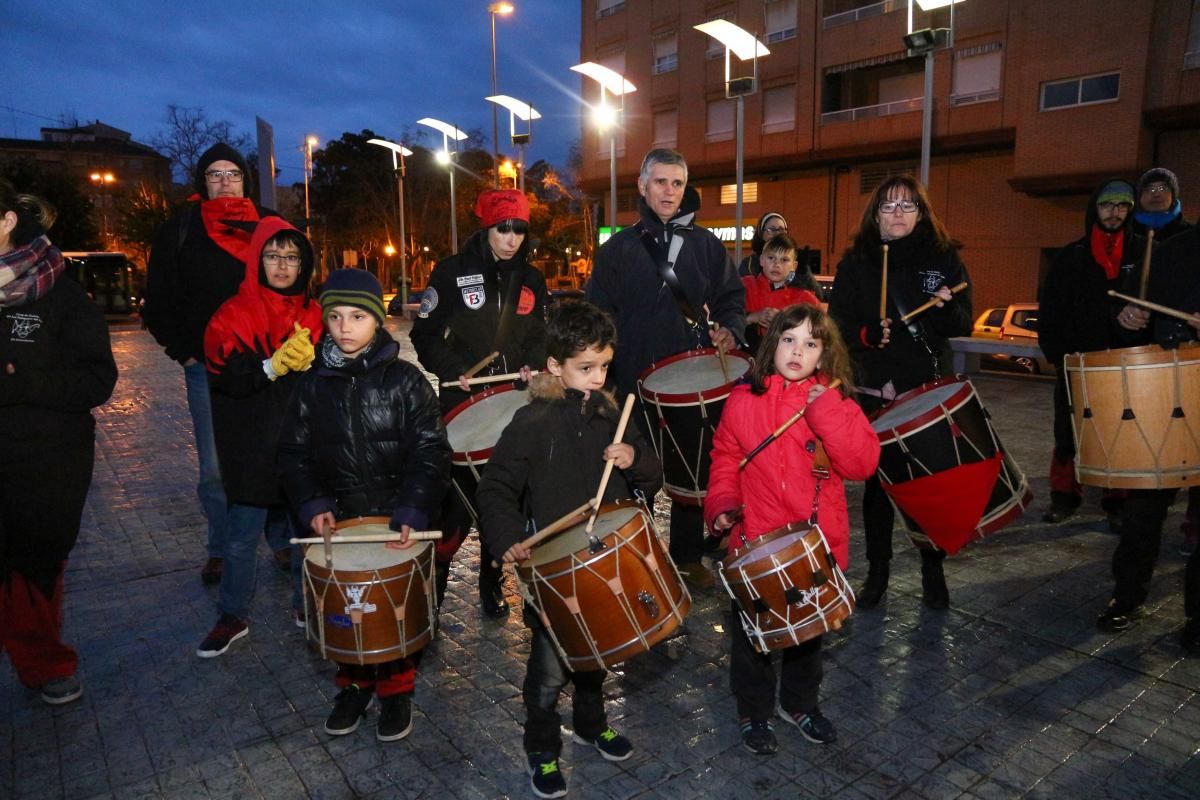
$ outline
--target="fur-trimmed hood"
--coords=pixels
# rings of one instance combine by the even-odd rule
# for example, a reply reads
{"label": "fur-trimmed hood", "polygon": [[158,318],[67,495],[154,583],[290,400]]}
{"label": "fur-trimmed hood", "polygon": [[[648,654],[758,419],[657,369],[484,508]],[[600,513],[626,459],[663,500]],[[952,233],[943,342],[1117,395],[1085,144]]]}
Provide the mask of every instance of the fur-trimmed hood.
{"label": "fur-trimmed hood", "polygon": [[610,412],[617,411],[619,406],[613,393],[608,388],[594,392],[585,400],[582,391],[565,389],[560,379],[548,372],[541,372],[532,377],[529,383],[529,393],[533,401],[551,402],[575,398],[581,402],[581,414],[590,407],[603,416],[610,416]]}

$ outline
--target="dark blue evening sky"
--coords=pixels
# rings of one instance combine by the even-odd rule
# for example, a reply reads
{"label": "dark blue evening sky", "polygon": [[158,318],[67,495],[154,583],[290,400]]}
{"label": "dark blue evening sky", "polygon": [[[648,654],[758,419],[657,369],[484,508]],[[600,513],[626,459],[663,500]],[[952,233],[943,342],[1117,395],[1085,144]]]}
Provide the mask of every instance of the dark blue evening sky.
{"label": "dark blue evening sky", "polygon": [[[324,141],[366,128],[397,141],[405,130],[423,131],[414,121],[428,115],[491,136],[490,71],[490,20],[487,0],[429,0],[280,2],[276,0],[185,2],[181,0],[0,0],[4,32],[0,55],[0,137],[38,138],[40,126],[55,126],[63,116],[85,123],[97,120],[131,132],[144,143],[162,126],[167,104],[202,107],[211,118],[228,120],[253,137],[256,114],[273,124],[282,183],[300,182],[303,159],[298,148],[308,132]],[[512,0],[517,12],[497,19],[499,91],[530,103],[545,116],[536,124],[526,160],[544,159],[561,166],[580,129],[579,77],[567,69],[579,61],[580,3],[576,0]],[[507,112],[500,110],[500,140],[507,143]],[[423,144],[441,146],[440,137],[430,131]]]}

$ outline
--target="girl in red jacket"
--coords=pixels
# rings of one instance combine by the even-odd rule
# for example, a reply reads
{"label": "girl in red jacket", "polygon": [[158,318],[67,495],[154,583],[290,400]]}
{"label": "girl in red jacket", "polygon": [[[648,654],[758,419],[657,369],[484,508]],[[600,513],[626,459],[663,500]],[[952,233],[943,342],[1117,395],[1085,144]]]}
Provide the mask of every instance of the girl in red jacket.
{"label": "girl in red jacket", "polygon": [[[852,395],[850,358],[834,323],[818,306],[798,304],[776,314],[759,349],[749,381],[733,388],[714,439],[710,479],[704,510],[711,530],[730,533],[730,552],[792,522],[812,519],[819,501],[820,524],[831,552],[844,570],[848,563],[849,522],[843,480],[864,481],[876,470],[880,449],[879,441]],[[812,742],[825,743],[837,740],[834,728],[818,709],[818,693],[822,672],[820,636],[781,651],[783,664],[778,705],[775,700],[775,672],[770,656],[757,653],[739,624],[731,633],[731,688],[737,700],[744,745],[753,753],[767,755],[778,749],[770,720],[774,710]],[[739,470],[740,460],[798,411],[808,406],[806,414]],[[822,443],[830,461],[830,477],[819,482],[813,473],[815,441]],[[830,392],[828,385],[839,378],[842,386]]]}

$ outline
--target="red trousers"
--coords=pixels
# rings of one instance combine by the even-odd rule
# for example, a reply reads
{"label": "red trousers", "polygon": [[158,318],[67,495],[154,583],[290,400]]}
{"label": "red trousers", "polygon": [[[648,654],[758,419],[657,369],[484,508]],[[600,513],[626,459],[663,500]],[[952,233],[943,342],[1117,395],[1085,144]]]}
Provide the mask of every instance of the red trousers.
{"label": "red trousers", "polygon": [[6,652],[21,682],[27,687],[38,688],[50,680],[75,674],[77,666],[77,653],[61,641],[63,582],[64,560],[54,581],[52,595],[48,597],[35,585],[18,572],[10,571],[0,586],[0,650]]}
{"label": "red trousers", "polygon": [[338,669],[335,678],[335,684],[339,689],[355,684],[364,689],[373,687],[377,697],[383,698],[399,694],[410,694],[414,693],[417,661],[412,656],[380,664],[361,665],[337,662]]}

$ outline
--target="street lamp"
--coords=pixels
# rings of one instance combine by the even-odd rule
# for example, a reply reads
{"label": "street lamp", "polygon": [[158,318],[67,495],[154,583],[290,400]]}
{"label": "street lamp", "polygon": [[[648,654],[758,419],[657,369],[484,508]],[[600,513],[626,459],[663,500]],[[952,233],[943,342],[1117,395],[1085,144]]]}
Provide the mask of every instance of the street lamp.
{"label": "street lamp", "polygon": [[[608,129],[610,133],[610,189],[609,226],[612,233],[616,232],[617,183],[616,150],[616,137],[622,111],[624,107],[624,95],[636,91],[636,87],[622,75],[609,68],[593,62],[585,62],[569,68],[594,80],[600,85],[600,100],[598,106],[593,107],[593,115],[600,130]],[[620,99],[620,105],[615,108],[608,107],[605,101],[606,93]]]}
{"label": "street lamp", "polygon": [[413,155],[412,151],[403,146],[383,139],[373,138],[368,143],[386,148],[391,152],[393,164],[393,170],[396,177],[398,196],[401,277],[400,296],[402,305],[407,303],[407,289],[408,285],[407,266],[407,255],[404,202],[404,181],[405,169],[404,158]]}
{"label": "street lamp", "polygon": [[[531,140],[532,120],[539,119],[543,116],[527,103],[506,95],[494,95],[484,98],[493,104],[493,115],[497,105],[504,107],[509,111],[510,119],[510,135],[512,143],[518,147],[519,186],[520,192],[524,192],[525,180],[524,147]],[[519,118],[526,123],[524,132],[518,133],[514,122]]]}
{"label": "street lamp", "polygon": [[318,146],[318,140],[316,136],[310,135],[306,137],[304,148],[305,155],[304,172],[305,208],[305,215],[304,230],[307,236],[310,232],[310,214],[309,183],[313,169],[312,156],[313,149]]}
{"label": "street lamp", "polygon": [[[457,153],[457,142],[469,137],[454,125],[432,118],[427,117],[416,121],[443,134],[443,149],[435,155],[438,162],[448,166],[450,193],[450,242],[452,255],[458,253],[457,235],[455,185],[455,169],[452,156]],[[455,149],[452,153],[449,143],[452,139],[455,143]]]}
{"label": "street lamp", "polygon": [[939,47],[953,47],[954,37],[954,6],[965,0],[915,0],[921,9],[927,12],[950,6],[950,29],[925,29],[913,31],[913,0],[908,0],[907,33],[903,38],[909,56],[925,55],[922,115],[922,133],[920,163],[920,181],[928,189],[932,132],[934,51]]}
{"label": "street lamp", "polygon": [[[514,6],[507,2],[495,2],[488,6],[491,24],[491,94],[496,96],[498,92],[497,72],[496,15],[510,15],[514,10]],[[495,186],[499,189],[499,166],[500,162],[498,150],[498,129],[497,112],[494,106],[492,110],[493,134],[493,154],[495,173]]]}
{"label": "street lamp", "polygon": [[97,197],[100,201],[102,216],[102,233],[105,249],[111,249],[112,244],[109,231],[107,209],[111,201],[112,194],[110,189],[106,203],[105,196],[101,190],[105,187],[110,187],[115,183],[116,179],[113,173],[109,171],[91,173],[89,177],[90,182],[97,187]]}
{"label": "street lamp", "polygon": [[[767,47],[746,30],[724,19],[719,19],[693,26],[698,30],[717,40],[725,49],[725,91],[727,99],[736,99],[736,226],[734,264],[741,265],[742,249],[744,166],[744,97],[757,91],[757,62],[759,57],[769,55]],[[752,62],[754,72],[749,76],[732,77],[731,72],[731,53],[737,56],[739,60]]]}

